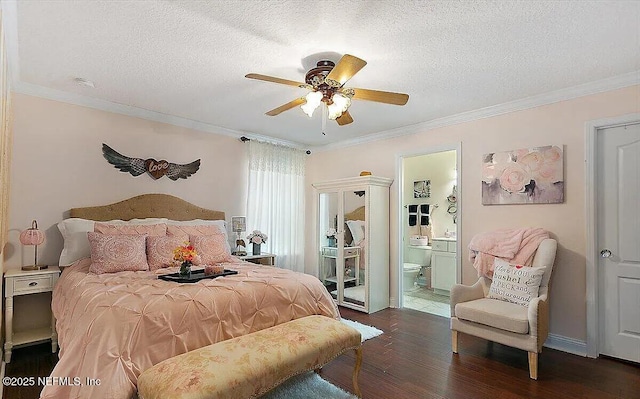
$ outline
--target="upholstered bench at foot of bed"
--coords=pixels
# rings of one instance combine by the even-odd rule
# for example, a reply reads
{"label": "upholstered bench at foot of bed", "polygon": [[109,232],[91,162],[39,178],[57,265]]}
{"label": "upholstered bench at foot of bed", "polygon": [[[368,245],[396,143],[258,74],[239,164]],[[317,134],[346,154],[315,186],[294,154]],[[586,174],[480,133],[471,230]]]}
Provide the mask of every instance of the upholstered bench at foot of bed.
{"label": "upholstered bench at foot of bed", "polygon": [[357,396],[361,397],[357,379],[362,359],[360,332],[332,318],[316,315],[301,318],[269,328],[207,346],[163,361],[143,372],[138,379],[138,395],[140,399],[243,399],[258,397],[293,376],[307,371],[318,370],[330,361],[350,349],[356,349],[356,359],[353,375],[354,390]]}

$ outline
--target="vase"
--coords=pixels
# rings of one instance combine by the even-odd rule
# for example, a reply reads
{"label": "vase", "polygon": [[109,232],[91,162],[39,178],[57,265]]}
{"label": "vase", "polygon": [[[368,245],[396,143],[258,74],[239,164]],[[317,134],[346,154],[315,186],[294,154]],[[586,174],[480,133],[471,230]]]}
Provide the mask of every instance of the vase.
{"label": "vase", "polygon": [[179,275],[185,277],[189,277],[191,274],[191,270],[192,262],[188,261],[183,261],[180,267],[179,274]]}
{"label": "vase", "polygon": [[253,243],[253,249],[252,251],[253,255],[260,255],[261,253],[261,244],[259,244]]}
{"label": "vase", "polygon": [[334,237],[328,237],[328,246],[331,247],[336,247],[337,245],[337,239]]}

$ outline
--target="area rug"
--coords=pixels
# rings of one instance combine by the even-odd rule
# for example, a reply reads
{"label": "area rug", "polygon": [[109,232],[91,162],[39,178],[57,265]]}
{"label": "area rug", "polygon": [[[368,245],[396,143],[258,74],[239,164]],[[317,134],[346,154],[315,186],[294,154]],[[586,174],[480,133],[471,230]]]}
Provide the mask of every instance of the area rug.
{"label": "area rug", "polygon": [[384,332],[372,326],[365,325],[361,323],[354,321],[346,319],[341,319],[341,322],[350,326],[358,330],[361,334],[361,341],[364,342],[364,341],[381,335]]}
{"label": "area rug", "polygon": [[[270,392],[262,396],[261,399],[357,399],[356,396],[334,385],[320,377],[316,372],[309,372],[293,377]],[[342,322],[356,329],[361,332],[362,342],[380,335],[384,332],[372,326],[365,325],[352,320],[342,319]]]}

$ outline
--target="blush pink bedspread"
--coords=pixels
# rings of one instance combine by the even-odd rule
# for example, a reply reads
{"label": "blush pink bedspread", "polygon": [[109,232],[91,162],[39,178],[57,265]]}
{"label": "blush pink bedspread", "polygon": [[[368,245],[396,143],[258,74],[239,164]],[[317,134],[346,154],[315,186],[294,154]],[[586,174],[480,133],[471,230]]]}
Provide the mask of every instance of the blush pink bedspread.
{"label": "blush pink bedspread", "polygon": [[339,311],[322,283],[314,276],[245,262],[226,264],[225,268],[239,271],[238,275],[206,280],[190,284],[180,284],[156,279],[158,274],[177,272],[176,268],[159,270],[155,272],[125,272],[97,275],[88,272],[90,260],[86,259],[78,262],[63,272],[54,290],[52,306],[57,323],[60,347],[59,360],[52,373],[52,377],[79,377],[83,385],[86,378],[100,378],[100,386],[45,386],[40,398],[53,399],[129,399],[135,394],[137,378],[142,371],[163,360],[191,350],[309,315],[319,314],[339,319]]}

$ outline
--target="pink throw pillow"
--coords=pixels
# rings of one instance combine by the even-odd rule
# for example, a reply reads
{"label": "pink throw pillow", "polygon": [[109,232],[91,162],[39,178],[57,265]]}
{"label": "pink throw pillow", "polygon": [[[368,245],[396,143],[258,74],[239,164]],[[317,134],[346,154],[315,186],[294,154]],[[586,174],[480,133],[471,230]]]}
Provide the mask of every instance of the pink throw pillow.
{"label": "pink throw pillow", "polygon": [[212,235],[189,235],[190,244],[194,247],[200,258],[201,264],[207,264],[211,265],[216,263],[229,262],[233,262],[233,258],[229,253],[225,237],[222,233]]}
{"label": "pink throw pillow", "polygon": [[149,266],[149,270],[153,271],[162,268],[173,266],[174,250],[189,241],[189,236],[185,235],[165,235],[163,236],[148,236],[146,240],[147,258]]}
{"label": "pink throw pillow", "polygon": [[108,235],[92,232],[87,233],[91,249],[91,263],[89,271],[97,274],[118,272],[123,271],[140,271],[149,269],[146,256],[145,235]]}
{"label": "pink throw pillow", "polygon": [[168,225],[166,234],[171,235],[204,235],[202,236],[212,235],[223,234],[222,230],[218,226],[212,225]]}
{"label": "pink throw pillow", "polygon": [[95,232],[107,235],[136,235],[159,236],[163,236],[167,234],[167,225],[163,223],[150,225],[117,225],[95,222],[94,231]]}

